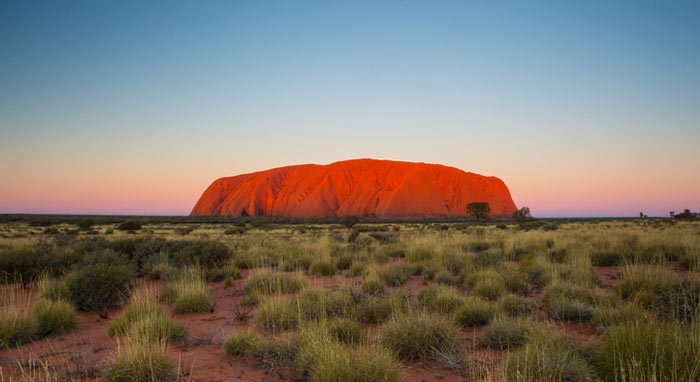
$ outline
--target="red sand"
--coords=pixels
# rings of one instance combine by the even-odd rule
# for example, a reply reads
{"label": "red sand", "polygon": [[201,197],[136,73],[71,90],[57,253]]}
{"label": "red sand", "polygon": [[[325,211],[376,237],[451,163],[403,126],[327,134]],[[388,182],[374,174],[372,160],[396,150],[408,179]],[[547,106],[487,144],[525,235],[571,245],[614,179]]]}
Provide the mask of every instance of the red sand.
{"label": "red sand", "polygon": [[502,181],[495,177],[487,177],[443,165],[368,159],[358,159],[323,165],[310,164],[284,167],[253,173],[218,179],[209,186],[192,210],[191,215],[242,216],[256,216],[269,215],[290,217],[371,216],[382,218],[413,218],[465,216],[467,204],[475,201],[488,202],[494,215],[511,214],[516,208],[508,189]]}

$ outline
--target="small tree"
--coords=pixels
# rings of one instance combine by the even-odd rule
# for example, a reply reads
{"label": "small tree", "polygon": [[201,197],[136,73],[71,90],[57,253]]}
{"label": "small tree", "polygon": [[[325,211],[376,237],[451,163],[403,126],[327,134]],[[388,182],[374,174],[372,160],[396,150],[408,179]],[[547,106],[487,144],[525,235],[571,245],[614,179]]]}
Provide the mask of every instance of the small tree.
{"label": "small tree", "polygon": [[466,210],[467,214],[473,217],[477,220],[489,217],[491,212],[489,202],[472,202],[467,205]]}
{"label": "small tree", "polygon": [[353,227],[355,225],[359,223],[360,219],[358,216],[344,216],[341,220],[341,224],[345,226],[345,227],[349,229]]}
{"label": "small tree", "polygon": [[529,207],[522,207],[522,208],[513,212],[512,217],[514,219],[518,221],[523,221],[532,220],[532,216]]}
{"label": "small tree", "polygon": [[92,219],[88,218],[86,218],[79,220],[76,224],[80,230],[90,230],[95,223]]}

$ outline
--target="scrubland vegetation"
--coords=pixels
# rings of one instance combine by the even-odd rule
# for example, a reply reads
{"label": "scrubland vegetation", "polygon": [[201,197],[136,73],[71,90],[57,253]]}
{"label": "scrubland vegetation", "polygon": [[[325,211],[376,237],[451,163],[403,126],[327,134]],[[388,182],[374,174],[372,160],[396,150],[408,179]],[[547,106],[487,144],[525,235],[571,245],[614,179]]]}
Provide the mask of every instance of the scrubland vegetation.
{"label": "scrubland vegetation", "polygon": [[[700,223],[667,219],[542,221],[365,223],[358,219],[322,224],[249,220],[230,222],[157,222],[133,219],[126,222],[82,219],[71,223],[31,224],[7,221],[0,226],[0,289],[0,375],[3,380],[56,381],[86,380],[127,381],[158,381],[226,379],[273,380],[324,381],[418,381],[423,380],[607,382],[700,381]],[[89,341],[103,341],[90,348]]]}

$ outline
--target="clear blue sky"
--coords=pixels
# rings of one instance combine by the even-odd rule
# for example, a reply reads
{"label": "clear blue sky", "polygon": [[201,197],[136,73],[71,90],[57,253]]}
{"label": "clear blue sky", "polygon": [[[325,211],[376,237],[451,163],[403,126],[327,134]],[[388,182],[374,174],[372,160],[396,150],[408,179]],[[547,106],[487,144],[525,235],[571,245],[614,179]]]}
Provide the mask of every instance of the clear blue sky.
{"label": "clear blue sky", "polygon": [[518,206],[530,206],[534,214],[547,216],[658,215],[684,208],[700,210],[700,1],[626,1],[558,2],[324,1],[308,2],[254,1],[201,2],[1,1],[0,6],[0,180],[0,212],[41,212],[187,214],[207,185],[215,178],[290,164],[323,163],[362,157],[441,163],[505,180]]}

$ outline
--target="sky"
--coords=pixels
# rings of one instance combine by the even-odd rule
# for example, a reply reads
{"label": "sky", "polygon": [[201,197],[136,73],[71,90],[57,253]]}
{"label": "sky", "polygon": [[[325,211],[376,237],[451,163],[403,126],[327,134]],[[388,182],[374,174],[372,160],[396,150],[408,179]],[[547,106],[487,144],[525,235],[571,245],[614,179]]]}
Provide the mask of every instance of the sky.
{"label": "sky", "polygon": [[534,216],[637,216],[642,211],[651,216],[668,216],[668,210],[700,210],[700,1],[297,1],[118,1],[4,1],[0,1],[0,213],[41,213],[187,215],[205,188],[216,178],[294,164],[332,162],[362,157],[443,164],[504,180],[517,206],[529,206]]}

